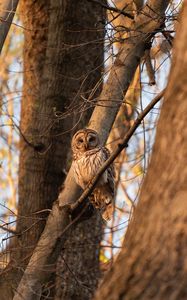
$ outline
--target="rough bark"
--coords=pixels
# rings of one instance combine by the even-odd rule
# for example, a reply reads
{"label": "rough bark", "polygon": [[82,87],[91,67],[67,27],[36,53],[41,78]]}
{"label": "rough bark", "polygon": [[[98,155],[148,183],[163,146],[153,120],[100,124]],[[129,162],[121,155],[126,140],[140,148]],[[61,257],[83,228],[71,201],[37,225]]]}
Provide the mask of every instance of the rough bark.
{"label": "rough bark", "polygon": [[54,299],[57,300],[65,299],[70,300],[70,299],[75,300],[84,300],[92,299],[94,293],[98,285],[98,282],[100,278],[99,260],[100,252],[100,242],[102,238],[102,224],[100,216],[96,213],[91,219],[83,222],[75,226],[73,226],[68,234],[68,237],[63,246],[61,254],[58,261],[57,267],[57,271],[56,294]]}
{"label": "rough bark", "polygon": [[[134,27],[136,34],[134,33],[132,37],[128,42],[124,44],[118,56],[117,57],[107,82],[104,86],[98,104],[99,104],[95,109],[90,122],[90,127],[98,131],[101,137],[102,142],[105,143],[121,103],[131,81],[140,59],[143,56],[146,43],[148,42],[155,30],[159,28],[163,20],[164,13],[169,1],[153,1],[148,1],[149,6],[145,7],[142,15],[138,16]],[[72,169],[70,169],[62,192],[59,197],[60,204],[63,208],[58,209],[58,203],[55,204],[53,208],[42,235],[32,256],[28,266],[23,276],[14,299],[17,300],[23,297],[30,299],[34,299],[36,293],[38,288],[38,283],[42,284],[45,283],[50,274],[43,271],[45,267],[51,260],[56,261],[58,252],[57,250],[53,256],[51,259],[51,255],[59,243],[67,224],[65,220],[68,220],[68,211],[65,212],[64,204],[75,200],[77,195],[75,182],[72,176]],[[54,232],[54,228],[59,228],[58,232]],[[33,289],[28,289],[30,284]],[[63,213],[64,215],[64,221],[62,218]],[[158,14],[159,14],[159,18],[157,19]],[[152,9],[149,8],[151,5]]]}
{"label": "rough bark", "polygon": [[[73,127],[81,117],[78,126],[84,127],[93,109],[86,106],[81,97],[86,98],[94,88],[93,97],[98,96],[102,86],[101,75],[103,68],[103,50],[104,26],[101,22],[105,16],[103,8],[82,0],[76,1],[36,1],[30,0],[21,2],[21,13],[23,24],[25,28],[24,67],[24,85],[22,102],[21,123],[20,159],[19,174],[19,196],[17,230],[20,234],[17,239],[17,244],[11,256],[12,260],[6,271],[7,277],[2,273],[2,286],[7,282],[5,298],[12,299],[12,294],[21,277],[45,225],[47,213],[42,210],[50,209],[59,192],[59,188],[65,177],[64,170],[68,169],[70,154],[69,148]],[[90,289],[94,290],[99,267],[99,239],[95,240],[96,246],[88,249],[84,244],[84,254],[91,267],[92,263],[95,269],[93,273],[95,277],[92,283],[93,275],[86,276],[90,283]],[[89,244],[89,237],[102,231],[98,217],[88,221],[87,226],[80,226],[76,233],[76,244],[82,239],[82,235],[87,236]],[[68,257],[73,259],[75,268],[81,268],[85,261],[79,258],[75,259],[72,254]],[[96,89],[95,87],[100,80],[100,84]],[[71,241],[73,244],[73,238],[71,234]],[[9,298],[6,291],[10,292]],[[93,256],[90,257],[90,250]],[[84,275],[83,281],[86,280]]]}
{"label": "rough bark", "polygon": [[186,127],[187,117],[187,107],[186,103],[187,95],[187,79],[186,75],[187,69],[187,3],[184,1],[180,23],[175,41],[173,62],[160,118],[158,124],[156,139],[151,161],[145,181],[143,185],[138,205],[124,241],[124,247],[112,269],[107,275],[96,295],[95,300],[107,299],[111,300],[136,299],[163,299],[182,300],[187,298],[186,279],[186,271],[187,257],[186,253],[187,237],[186,223],[187,217],[187,207],[186,203],[187,191],[186,187],[187,175],[187,131]]}

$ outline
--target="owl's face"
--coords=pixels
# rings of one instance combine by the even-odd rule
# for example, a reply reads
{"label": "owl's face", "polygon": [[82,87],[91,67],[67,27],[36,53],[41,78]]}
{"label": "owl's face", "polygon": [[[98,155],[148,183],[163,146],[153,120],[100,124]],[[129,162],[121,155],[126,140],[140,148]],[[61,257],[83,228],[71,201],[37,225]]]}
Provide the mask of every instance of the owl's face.
{"label": "owl's face", "polygon": [[73,153],[83,153],[87,151],[91,150],[99,146],[100,144],[99,138],[97,132],[93,130],[89,129],[82,129],[75,133],[72,140],[72,149]]}

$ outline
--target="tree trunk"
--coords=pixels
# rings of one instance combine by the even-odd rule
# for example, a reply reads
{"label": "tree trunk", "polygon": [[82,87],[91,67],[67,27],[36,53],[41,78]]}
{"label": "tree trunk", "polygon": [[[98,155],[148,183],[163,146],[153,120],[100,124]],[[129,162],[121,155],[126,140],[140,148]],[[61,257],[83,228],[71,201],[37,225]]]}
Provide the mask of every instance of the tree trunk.
{"label": "tree trunk", "polygon": [[[103,20],[105,16],[105,12],[102,7],[82,0],[76,1],[62,1],[58,0],[50,1],[29,1],[21,1],[21,13],[23,24],[25,28],[24,65],[24,83],[21,116],[21,132],[19,178],[19,194],[17,230],[20,234],[17,239],[17,244],[11,256],[11,263],[8,267],[12,275],[7,275],[7,288],[12,295],[12,288],[16,288],[44,227],[47,214],[58,194],[60,186],[64,180],[66,171],[69,165],[70,152],[69,152],[71,136],[75,126],[78,122],[78,127],[84,127],[89,117],[93,108],[86,106],[81,97],[86,98],[94,88],[93,97],[98,96],[102,86],[101,75],[103,69],[104,45],[103,47],[104,29]],[[85,266],[86,276],[90,284],[90,289],[94,289],[99,267],[99,247],[100,237],[93,240],[95,244],[92,248],[84,246],[85,255],[81,262],[80,256],[72,257],[75,268],[84,265],[85,259],[90,262]],[[80,225],[76,233],[76,240],[81,239],[83,234],[88,243],[94,243],[88,239],[101,233],[101,225],[98,218],[92,218],[85,227]],[[93,275],[86,270],[87,266],[97,270]],[[13,297],[6,294],[5,299],[11,299]],[[6,275],[2,274],[2,285]],[[74,243],[72,235],[70,242]],[[16,271],[12,271],[13,266]],[[68,258],[71,259],[72,253]]]}
{"label": "tree trunk", "polygon": [[186,267],[187,257],[186,253],[187,237],[186,221],[187,219],[187,207],[186,203],[187,193],[186,183],[187,179],[187,130],[186,126],[187,118],[187,107],[186,103],[187,95],[187,26],[187,3],[184,1],[181,20],[175,42],[174,54],[172,67],[164,102],[159,120],[155,144],[149,169],[144,183],[142,189],[139,202],[133,219],[127,232],[122,249],[113,268],[107,275],[96,295],[95,299],[121,300],[125,299],[129,300],[140,299],[144,300],[149,299],[164,299],[181,300],[187,298],[186,277]]}
{"label": "tree trunk", "polygon": [[55,300],[80,300],[87,300],[92,299],[93,294],[98,286],[98,282],[101,276],[100,271],[99,265],[100,247],[100,242],[102,238],[102,225],[100,217],[97,213],[90,220],[82,222],[72,229],[66,241],[62,252],[57,265],[57,274],[56,295]]}

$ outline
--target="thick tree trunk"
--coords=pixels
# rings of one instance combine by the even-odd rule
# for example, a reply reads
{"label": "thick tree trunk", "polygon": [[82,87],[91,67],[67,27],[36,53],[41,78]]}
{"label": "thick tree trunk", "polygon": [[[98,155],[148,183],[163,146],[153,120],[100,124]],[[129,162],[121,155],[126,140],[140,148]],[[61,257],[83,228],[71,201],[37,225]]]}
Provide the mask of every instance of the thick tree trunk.
{"label": "thick tree trunk", "polygon": [[129,227],[124,243],[124,247],[119,255],[113,268],[107,275],[96,295],[95,299],[121,300],[125,299],[129,300],[140,299],[144,300],[149,299],[166,299],[181,300],[187,298],[186,262],[187,262],[186,248],[187,242],[187,231],[186,227],[187,213],[187,203],[186,205],[187,191],[186,185],[187,179],[187,130],[186,126],[187,118],[187,75],[187,3],[184,1],[181,19],[176,38],[172,69],[158,126],[155,144],[149,169],[142,190],[137,208],[132,222]]}
{"label": "thick tree trunk", "polygon": [[[18,219],[17,230],[19,232],[32,227],[19,237],[22,244],[21,258],[29,256],[41,233],[45,222],[41,220],[41,214],[36,215],[31,220],[31,214],[46,208],[50,208],[53,202],[57,197],[59,187],[65,177],[63,172],[67,167],[67,159],[70,155],[69,150],[72,129],[78,117],[69,112],[68,107],[80,105],[80,95],[91,90],[100,79],[103,62],[103,30],[94,27],[100,17],[102,19],[102,9],[93,12],[93,5],[83,5],[80,0],[75,3],[71,1],[63,2],[56,0],[51,3],[49,16],[43,14],[49,12],[46,2],[39,4],[42,9],[41,16],[37,10],[39,5],[32,1],[32,5],[28,9],[28,3],[22,3],[22,9],[25,17],[24,21],[25,27],[33,26],[33,31],[27,31],[25,45],[25,68],[24,95],[22,104],[21,127],[22,133],[34,147],[30,147],[22,138],[21,147],[19,177],[19,204],[18,211],[20,216],[30,216]],[[54,111],[58,112],[62,118],[55,118]],[[34,15],[33,19],[28,16],[30,11]],[[41,25],[42,17],[45,21]],[[44,35],[48,28],[48,34]],[[82,118],[82,124],[86,119]],[[33,221],[38,224],[33,225]],[[28,240],[30,246],[28,250]]]}
{"label": "thick tree trunk", "polygon": [[[24,58],[24,75],[23,94],[21,106],[21,130],[22,134],[20,142],[19,186],[18,218],[16,230],[21,234],[18,238],[19,249],[14,253],[12,253],[12,257],[23,269],[27,262],[43,229],[45,223],[44,214],[34,214],[38,211],[49,208],[49,199],[47,195],[49,195],[53,198],[55,197],[54,192],[62,178],[62,172],[58,171],[58,177],[54,168],[48,173],[47,169],[50,162],[49,158],[47,157],[48,153],[41,154],[37,150],[37,139],[40,134],[39,128],[40,120],[48,118],[43,113],[45,102],[41,95],[41,88],[44,84],[44,72],[45,68],[48,37],[49,11],[50,1],[31,1],[22,1],[20,9],[23,25],[29,30],[25,30]],[[58,182],[54,181],[49,184],[50,178],[58,178]]]}
{"label": "thick tree trunk", "polygon": [[[44,190],[43,183],[42,169],[45,163],[44,158],[35,151],[33,147],[29,146],[21,136],[20,149],[19,186],[19,192],[18,215],[17,231],[24,232],[15,242],[15,247],[11,253],[11,261],[7,268],[0,278],[1,299],[12,299],[14,292],[19,281],[30,254],[34,248],[36,241],[41,233],[44,223],[39,215],[32,215],[32,213],[47,207],[46,203],[44,207],[41,204],[43,198],[42,189]],[[26,28],[25,33],[24,62],[24,80],[21,115],[21,131],[28,141],[32,144],[34,135],[37,134],[38,121],[37,117],[39,103],[41,102],[40,89],[43,79],[43,72],[45,63],[49,16],[49,1],[42,0],[36,1],[29,0],[20,2],[20,11],[24,27]],[[33,222],[36,225],[32,226]]]}
{"label": "thick tree trunk", "polygon": [[[70,155],[69,149],[73,128],[77,122],[79,127],[84,127],[93,108],[85,104],[81,97],[86,98],[94,88],[93,97],[98,96],[102,86],[101,76],[103,69],[104,47],[104,26],[102,21],[105,17],[105,12],[102,7],[82,0],[76,1],[69,0],[65,1],[56,0],[52,1],[37,1],[29,0],[21,2],[21,13],[23,24],[25,28],[24,65],[24,82],[21,117],[21,130],[19,180],[19,194],[17,230],[20,234],[17,239],[17,245],[11,256],[12,260],[9,268],[15,267],[17,272],[10,271],[13,276],[7,277],[7,285],[11,295],[12,287],[16,288],[44,227],[48,212],[42,211],[51,208],[53,202],[57,197],[61,185],[65,177],[65,171],[68,167]],[[82,268],[85,263],[85,258],[88,262],[85,267],[85,273],[81,280],[90,282],[89,290],[94,290],[97,282],[99,263],[99,246],[100,238],[96,238],[94,247],[89,248],[84,244],[84,258],[74,257],[74,253],[68,249],[69,257],[69,264],[72,256],[75,269]],[[80,225],[76,233],[75,244],[79,245],[83,234],[88,243],[92,244],[94,240],[89,237],[98,236],[102,230],[99,218],[94,218],[85,226]],[[96,270],[93,275],[86,270],[87,266]],[[70,243],[74,244],[74,239],[71,235]],[[5,278],[2,274],[3,285]],[[96,87],[100,80],[100,85]],[[9,299],[6,294],[5,299]],[[66,279],[68,276],[63,275]]]}

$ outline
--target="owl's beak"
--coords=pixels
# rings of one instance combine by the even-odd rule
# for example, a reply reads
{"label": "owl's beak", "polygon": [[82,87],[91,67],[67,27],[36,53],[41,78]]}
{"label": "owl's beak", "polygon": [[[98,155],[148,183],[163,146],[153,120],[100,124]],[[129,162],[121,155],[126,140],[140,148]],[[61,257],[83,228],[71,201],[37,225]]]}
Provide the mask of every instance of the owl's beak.
{"label": "owl's beak", "polygon": [[85,143],[85,150],[88,150],[89,148],[89,147],[88,143]]}

